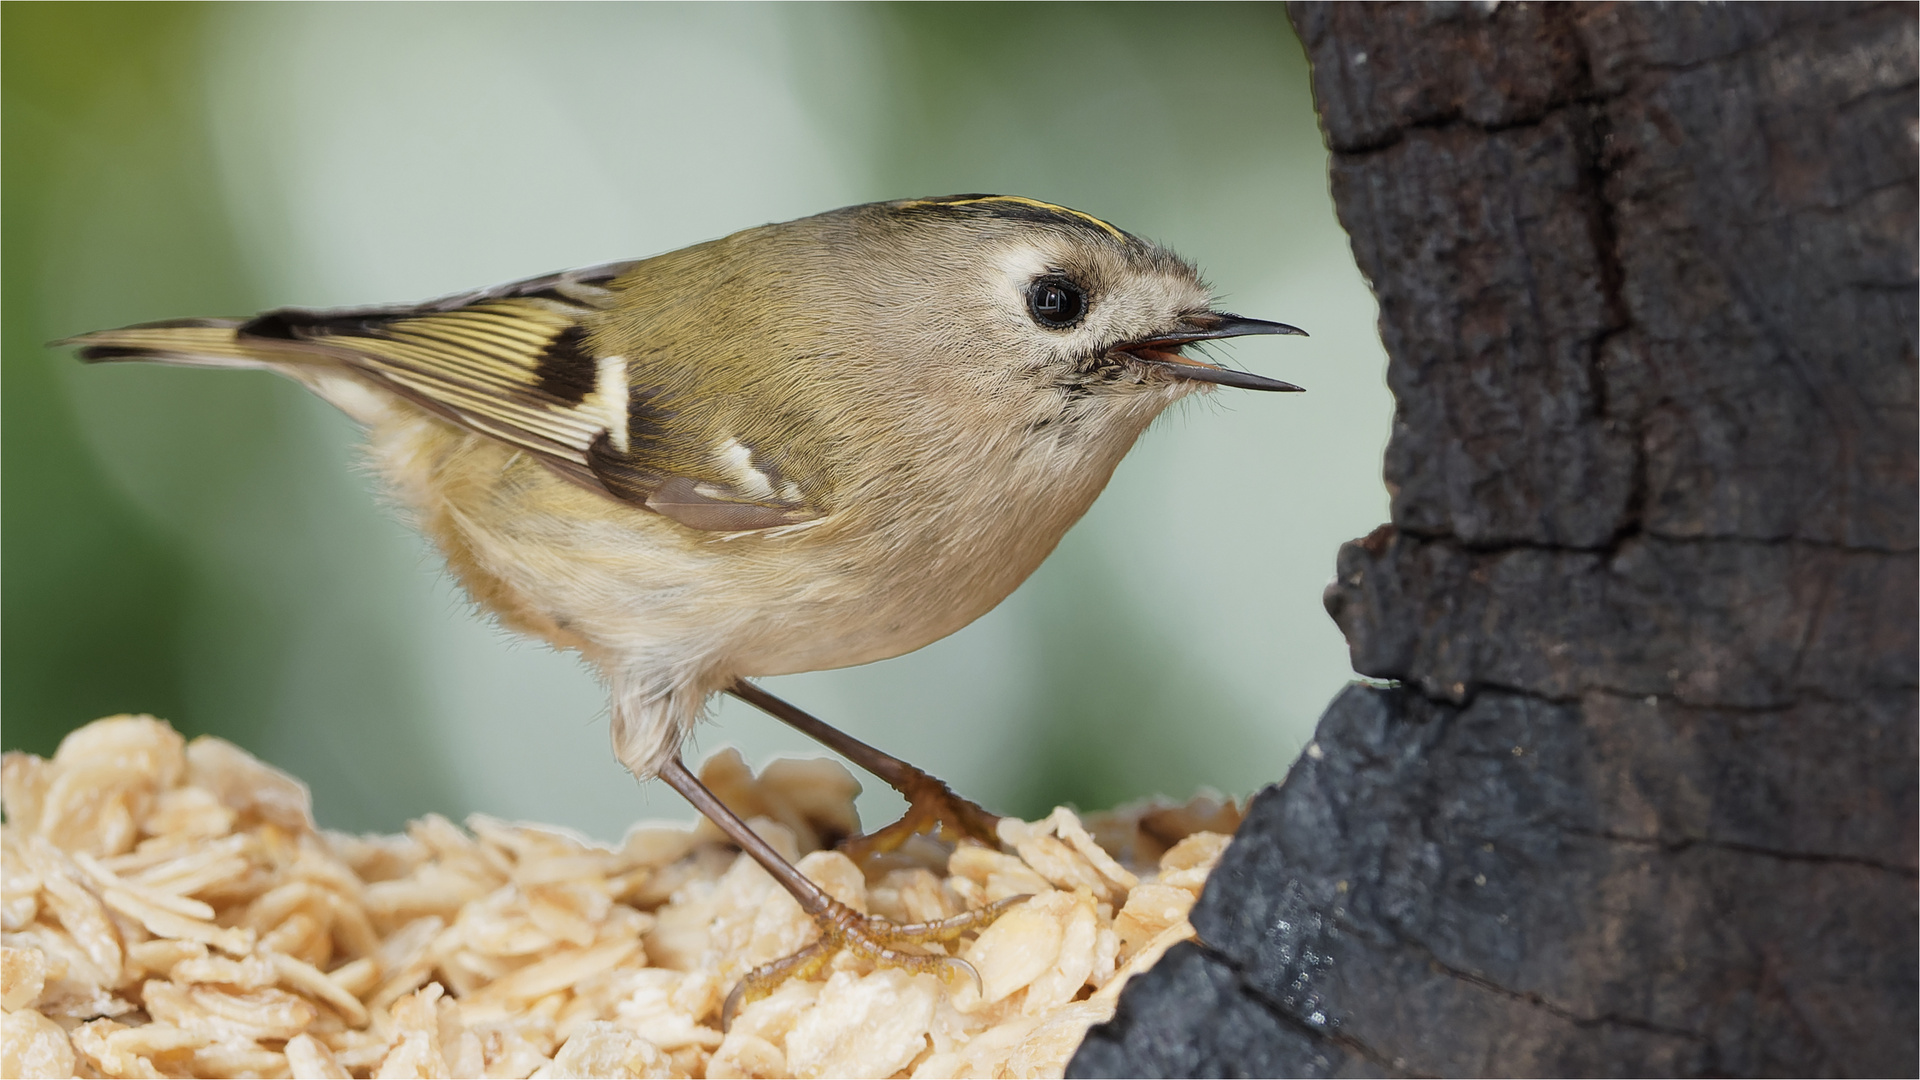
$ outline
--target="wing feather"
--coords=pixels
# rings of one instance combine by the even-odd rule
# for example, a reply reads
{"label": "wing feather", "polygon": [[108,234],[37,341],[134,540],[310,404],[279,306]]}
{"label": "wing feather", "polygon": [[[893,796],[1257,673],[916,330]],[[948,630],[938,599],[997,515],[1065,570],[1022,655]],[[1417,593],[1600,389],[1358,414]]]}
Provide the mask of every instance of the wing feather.
{"label": "wing feather", "polygon": [[[616,427],[627,409],[626,400],[608,400],[599,378],[597,357],[572,345],[583,339],[612,292],[596,285],[612,280],[630,264],[617,264],[561,279],[547,277],[414,307],[312,312],[289,308],[267,313],[239,327],[240,344],[250,335],[292,340],[323,349],[376,382],[442,416],[547,459],[575,478],[590,473],[588,451],[596,437]],[[581,387],[580,394],[556,390]]]}
{"label": "wing feather", "polygon": [[616,294],[607,286],[636,264],[620,263],[515,283],[412,306],[332,310],[278,309],[247,320],[196,320],[104,331],[74,339],[86,360],[155,359],[179,363],[295,368],[334,363],[445,419],[534,455],[571,480],[703,531],[732,532],[794,526],[822,517],[793,483],[775,483],[781,472],[733,435],[680,431],[664,438],[656,420],[672,412],[635,387],[624,358],[591,347],[595,331]]}

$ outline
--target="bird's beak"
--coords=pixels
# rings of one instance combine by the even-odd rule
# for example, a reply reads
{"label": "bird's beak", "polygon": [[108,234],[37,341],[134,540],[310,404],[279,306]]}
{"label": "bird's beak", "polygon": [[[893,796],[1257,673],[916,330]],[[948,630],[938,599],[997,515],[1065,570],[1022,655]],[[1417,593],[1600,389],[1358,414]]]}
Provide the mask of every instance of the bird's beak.
{"label": "bird's beak", "polygon": [[1121,344],[1113,349],[1141,362],[1151,365],[1179,378],[1253,390],[1298,392],[1305,388],[1283,381],[1221,367],[1181,355],[1177,350],[1190,343],[1244,336],[1263,335],[1307,336],[1305,331],[1290,325],[1217,312],[1208,312],[1186,318],[1187,326],[1173,333]]}

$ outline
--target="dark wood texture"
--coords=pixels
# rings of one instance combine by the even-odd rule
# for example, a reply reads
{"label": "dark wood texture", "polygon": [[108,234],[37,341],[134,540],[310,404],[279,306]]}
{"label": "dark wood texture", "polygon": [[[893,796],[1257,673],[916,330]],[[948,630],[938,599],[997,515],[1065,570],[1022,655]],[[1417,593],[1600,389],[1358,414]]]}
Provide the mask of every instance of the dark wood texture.
{"label": "dark wood texture", "polygon": [[1090,1032],[1070,1075],[1915,1075],[1920,1013],[1916,952],[1916,604],[1916,19],[1913,5],[1508,5],[1296,5],[1293,15],[1311,57],[1338,208],[1378,298],[1398,412],[1385,464],[1393,522],[1342,549],[1326,605],[1349,639],[1356,669],[1393,685],[1352,687],[1330,706],[1314,742],[1283,783],[1262,793],[1193,916],[1203,944],[1182,947],[1127,990],[1114,1021]]}

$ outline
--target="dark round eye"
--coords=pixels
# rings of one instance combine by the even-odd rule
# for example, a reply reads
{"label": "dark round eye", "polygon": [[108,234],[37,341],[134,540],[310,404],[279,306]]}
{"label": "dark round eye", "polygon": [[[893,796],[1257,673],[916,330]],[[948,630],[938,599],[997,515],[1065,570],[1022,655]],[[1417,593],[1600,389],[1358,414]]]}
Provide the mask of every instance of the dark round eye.
{"label": "dark round eye", "polygon": [[1080,321],[1087,309],[1086,297],[1080,287],[1066,278],[1050,276],[1038,279],[1029,287],[1029,310],[1036,322],[1045,327],[1057,329],[1071,327]]}

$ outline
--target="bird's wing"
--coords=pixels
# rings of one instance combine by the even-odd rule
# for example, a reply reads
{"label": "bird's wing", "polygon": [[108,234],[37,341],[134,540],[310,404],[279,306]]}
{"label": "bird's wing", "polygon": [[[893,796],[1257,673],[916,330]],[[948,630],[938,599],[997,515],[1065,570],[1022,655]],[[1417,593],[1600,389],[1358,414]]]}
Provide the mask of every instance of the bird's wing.
{"label": "bird's wing", "polygon": [[236,327],[236,346],[269,348],[286,343],[322,351],[377,385],[462,426],[531,452],[577,480],[589,477],[588,455],[595,438],[620,426],[626,409],[626,383],[617,358],[600,358],[587,346],[588,320],[612,298],[607,286],[633,264],[627,263],[537,278],[413,306],[336,310],[277,309],[258,316]]}
{"label": "bird's wing", "polygon": [[246,320],[189,320],[98,332],[71,340],[85,360],[147,359],[191,363],[298,366],[302,359],[336,364],[460,426],[532,453],[571,480],[699,529],[731,532],[801,524],[821,516],[798,491],[743,446],[717,445],[692,454],[658,424],[663,411],[630,384],[627,358],[592,346],[594,320],[614,300],[613,282],[636,264],[627,262],[541,277],[411,306],[333,310],[277,309]]}

